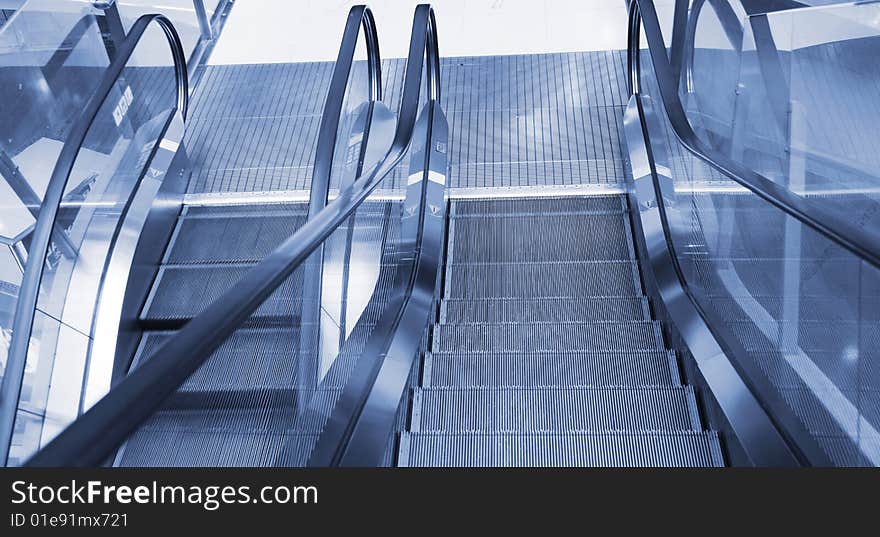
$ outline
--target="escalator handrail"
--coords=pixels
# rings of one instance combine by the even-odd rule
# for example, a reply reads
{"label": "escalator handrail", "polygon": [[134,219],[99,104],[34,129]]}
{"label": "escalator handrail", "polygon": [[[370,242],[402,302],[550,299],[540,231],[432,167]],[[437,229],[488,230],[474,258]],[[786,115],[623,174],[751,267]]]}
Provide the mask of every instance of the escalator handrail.
{"label": "escalator handrail", "polygon": [[795,194],[783,186],[717,152],[700,140],[689,123],[675,85],[677,74],[671,73],[661,28],[653,0],[630,0],[627,58],[629,71],[628,86],[631,94],[641,94],[640,35],[640,29],[644,28],[661,102],[676,138],[692,154],[763,199],[859,258],[880,269],[880,239],[831,213],[818,204]]}
{"label": "escalator handrail", "polygon": [[[315,421],[324,423],[307,462],[307,466],[380,466],[408,378],[434,303],[438,271],[441,263],[444,239],[442,227],[437,227],[437,215],[442,219],[443,189],[430,188],[432,169],[429,154],[435,150],[434,126],[436,118],[441,117],[441,124],[446,121],[438,100],[429,98],[422,112],[426,127],[425,160],[422,164],[422,183],[419,189],[419,206],[412,216],[419,218],[419,231],[398,270],[389,304],[384,310],[330,412],[318,408]],[[435,53],[429,62],[439,61],[436,25],[433,12],[429,5],[419,5],[414,15],[408,63],[420,62],[422,57],[419,51],[431,47]],[[429,76],[428,85],[436,84],[433,94],[439,97],[439,64],[434,63],[435,74]],[[415,168],[411,167],[409,186],[418,185],[412,182]],[[404,204],[409,205],[410,191]]]}
{"label": "escalator handrail", "polygon": [[344,223],[404,157],[410,146],[419,108],[423,70],[426,80],[427,100],[440,101],[440,69],[434,13],[430,5],[423,4],[416,7],[416,16],[425,19],[425,28],[419,37],[415,23],[407,60],[397,128],[390,148],[380,162],[359,177],[334,200],[316,214],[262,261],[248,271],[235,286],[209,305],[166,342],[146,361],[122,380],[104,397],[72,423],[27,462],[28,466],[93,466],[101,463],[181,385],[340,225]]}
{"label": "escalator handrail", "polygon": [[[753,26],[754,42],[758,54],[764,87],[771,103],[778,103],[780,89],[785,92],[789,91],[788,84],[777,56],[778,52],[771,36],[768,42],[758,38],[757,31]],[[791,151],[817,163],[835,168],[851,174],[877,180],[876,174],[856,162],[811,148],[807,151],[801,148],[791,147]],[[694,93],[694,67],[697,25],[706,0],[694,0],[690,8],[685,40],[688,45],[684,66],[688,92]],[[729,2],[708,1],[716,17],[723,27],[729,43],[734,50],[741,49],[744,30]],[[792,0],[781,0],[780,2],[759,6],[742,3],[750,22],[762,16],[783,11],[803,9],[811,6]],[[772,108],[778,125],[783,129],[787,121],[786,107],[780,108],[779,104],[774,104]],[[765,139],[770,144],[776,143],[771,140]]]}
{"label": "escalator handrail", "polygon": [[341,116],[343,111],[345,91],[349,80],[357,46],[361,34],[359,29],[362,28],[366,48],[368,77],[368,102],[381,101],[383,96],[383,86],[381,72],[381,60],[377,29],[372,11],[365,5],[356,5],[350,9],[326,99],[318,135],[311,182],[309,216],[315,215],[326,206],[332,172],[332,166]]}
{"label": "escalator handrail", "polygon": [[168,18],[159,14],[147,14],[138,18],[132,26],[126,39],[117,50],[117,54],[106,70],[101,81],[73,126],[61,150],[46,190],[34,230],[29,255],[30,260],[23,275],[16,307],[12,338],[8,352],[6,368],[0,390],[0,461],[6,463],[25,370],[25,365],[36,312],[38,296],[45,265],[43,261],[48,252],[55,223],[68,181],[75,165],[79,152],[99,112],[112,91],[147,29],[155,23],[162,29],[172,54],[176,81],[176,102],[172,114],[179,112],[184,119],[188,110],[189,86],[184,49],[176,29]]}

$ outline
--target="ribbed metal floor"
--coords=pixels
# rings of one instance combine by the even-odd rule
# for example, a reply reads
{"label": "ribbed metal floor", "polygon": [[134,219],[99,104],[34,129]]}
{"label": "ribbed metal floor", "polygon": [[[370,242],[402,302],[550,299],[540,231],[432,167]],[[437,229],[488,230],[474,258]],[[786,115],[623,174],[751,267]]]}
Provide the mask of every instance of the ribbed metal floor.
{"label": "ribbed metal floor", "polygon": [[526,388],[446,387],[416,389],[414,394],[410,431],[453,432],[622,431],[682,430],[699,430],[699,423],[692,391],[687,387],[619,387],[583,388],[555,387],[550,388],[530,386]]}
{"label": "ribbed metal floor", "polygon": [[[321,330],[306,312],[319,313],[304,291],[312,259],[299,268],[200,366],[127,441],[115,460],[117,465],[142,466],[303,466],[324,423],[391,294],[399,253],[400,203],[368,200],[340,229],[341,234],[331,237],[325,260],[336,260],[335,237],[350,239],[352,251],[371,250],[380,256],[358,258],[363,264],[372,260],[380,270],[371,301],[345,325],[347,337],[331,364],[325,359],[318,364],[318,340]],[[155,283],[141,314],[142,337],[134,367],[151,359],[170,335],[234,285],[249,270],[305,223],[307,206],[303,203],[184,207]],[[324,296],[321,306],[329,308],[342,297]],[[333,275],[332,265],[327,264],[325,275]]]}
{"label": "ribbed metal floor", "polygon": [[[457,188],[589,185],[624,184],[627,172],[622,151],[622,113],[626,98],[623,51],[452,58],[442,58],[442,104],[450,122],[450,171],[447,187]],[[190,193],[243,192],[308,189],[321,111],[332,71],[332,62],[209,66],[194,94],[185,142],[195,168]],[[402,58],[383,61],[383,74],[390,108],[396,111],[404,72]],[[394,189],[406,176],[398,173]]]}
{"label": "ribbed metal floor", "polygon": [[[303,270],[296,270],[241,329],[232,334],[125,444],[115,463],[126,466],[237,465],[260,465],[280,463],[288,437],[307,438],[315,432],[297,421],[297,412],[312,385],[301,377],[310,373],[303,367],[314,352],[313,331],[301,323]],[[134,366],[149,360],[174,330],[203,310],[207,305],[234,286],[243,275],[306,221],[306,204],[273,204],[267,205],[205,207],[187,206],[182,212],[154,285],[140,318],[145,331]]]}
{"label": "ribbed metal floor", "polygon": [[563,466],[592,465],[637,466],[719,466],[725,463],[716,433],[704,430],[693,388],[682,383],[675,353],[666,348],[660,325],[652,320],[647,299],[643,294],[624,197],[617,197],[452,201],[440,319],[432,334],[431,351],[422,356],[420,385],[412,390],[407,427],[399,439],[397,464],[403,466]]}
{"label": "ribbed metal floor", "polygon": [[[271,205],[236,207],[185,207],[164,258],[159,274],[142,313],[142,321],[155,323],[174,321],[181,323],[198,314],[209,304],[231,288],[244,274],[305,222],[308,207],[304,204]],[[302,271],[296,271],[260,309],[262,315],[291,315],[297,297],[301,296],[301,283]]]}
{"label": "ribbed metal floor", "polygon": [[629,466],[636,467],[659,466],[686,466],[703,467],[722,466],[723,460],[716,433],[711,431],[703,433],[683,432],[653,432],[649,433],[593,432],[526,434],[498,433],[492,434],[402,433],[399,466],[454,466],[459,467],[474,466],[548,466]]}
{"label": "ribbed metal floor", "polygon": [[517,387],[521,386],[564,387],[587,386],[678,386],[680,382],[675,354],[671,351],[657,351],[642,350],[614,352],[540,351],[516,352],[453,352],[429,353],[424,358],[424,369],[422,375],[422,387],[442,386],[458,387],[479,386]]}

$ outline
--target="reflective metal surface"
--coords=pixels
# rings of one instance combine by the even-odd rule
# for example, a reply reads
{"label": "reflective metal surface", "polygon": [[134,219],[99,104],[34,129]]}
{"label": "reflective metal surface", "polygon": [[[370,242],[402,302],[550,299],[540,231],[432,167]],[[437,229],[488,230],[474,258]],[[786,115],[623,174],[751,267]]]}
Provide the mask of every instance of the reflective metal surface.
{"label": "reflective metal surface", "polygon": [[[188,86],[185,60],[179,39],[174,28],[166,18],[156,15],[147,15],[138,20],[125,43],[118,49],[117,54],[75,125],[61,152],[49,182],[31,242],[30,261],[24,275],[17,304],[12,338],[6,370],[0,390],[0,459],[5,461],[8,454],[25,368],[36,312],[38,296],[45,267],[44,260],[49,250],[52,235],[65,191],[80,150],[98,114],[116,84],[118,78],[138,44],[140,38],[153,23],[157,24],[167,39],[173,59],[177,94],[174,112],[185,118],[188,98]],[[154,147],[145,155],[147,162],[152,156]],[[161,130],[167,130],[168,123]]]}
{"label": "reflective metal surface", "polygon": [[637,212],[650,270],[643,271],[652,281],[651,288],[664,305],[676,329],[681,335],[695,361],[707,387],[718,404],[736,441],[741,445],[749,464],[756,466],[797,466],[799,463],[758,401],[733,366],[683,286],[683,282],[676,257],[671,251],[671,242],[667,236],[664,220],[675,217],[673,187],[669,173],[670,169],[664,144],[651,136],[650,153],[646,141],[646,131],[653,120],[650,102],[644,102],[639,95],[632,95],[624,119],[635,188],[633,206]]}
{"label": "reflective metal surface", "polygon": [[[373,166],[323,209],[314,214],[298,231],[247,273],[245,277],[160,346],[150,359],[142,363],[105,396],[28,462],[32,465],[95,465],[105,458],[207,359],[303,262],[359,208],[362,203],[403,158],[411,145],[424,80],[426,88],[425,98],[430,102],[439,98],[439,62],[433,13],[428,5],[417,6],[397,127],[391,148],[377,165]],[[331,94],[326,110],[338,112],[341,108],[333,99],[341,97]],[[329,154],[325,147],[318,152]],[[346,41],[357,39],[346,35]],[[331,168],[329,162],[321,165]]]}
{"label": "reflective metal surface", "polygon": [[402,242],[411,248],[403,255],[391,302],[381,318],[336,406],[321,434],[309,461],[309,466],[377,466],[381,463],[410,371],[419,351],[423,333],[432,313],[444,239],[445,207],[444,191],[447,168],[448,125],[437,101],[428,101],[417,123],[404,211]]}
{"label": "reflective metal surface", "polygon": [[[652,1],[640,0],[632,5],[629,56],[636,101],[629,114],[641,117],[644,142],[653,158],[655,195],[670,260],[658,273],[675,269],[683,290],[719,347],[734,366],[730,378],[746,385],[800,464],[852,466],[877,465],[880,458],[874,396],[876,390],[874,333],[877,315],[876,288],[879,277],[871,234],[865,229],[847,230],[848,218],[836,218],[824,197],[840,194],[808,192],[804,188],[818,176],[808,172],[817,155],[799,149],[809,132],[800,103],[786,101],[785,135],[792,149],[783,159],[784,180],[759,174],[743,163],[743,156],[773,150],[773,145],[757,147],[749,129],[779,122],[770,111],[756,122],[754,105],[765,106],[774,100],[754,97],[764,84],[779,85],[760,73],[779,70],[766,61],[747,69],[750,77],[731,93],[710,92],[719,76],[729,82],[729,62],[707,62],[713,45],[702,45],[703,59],[688,74],[687,96],[679,97],[671,82],[682,73],[670,72],[658,14]],[[728,26],[728,41],[713,46],[737,50],[736,21]],[[707,126],[724,135],[707,144],[694,130]],[[726,126],[694,111],[714,110],[731,119]],[[748,40],[766,22],[753,13],[752,25],[741,34]],[[686,342],[693,324],[688,318],[676,322],[681,339]],[[804,84],[803,92],[825,91],[824,83],[815,78]],[[734,424],[726,415],[724,399],[715,397],[723,419],[736,437]],[[821,9],[779,11],[781,17],[797,18],[799,13],[819,13]],[[675,317],[675,298],[662,301],[670,317]],[[815,34],[793,31],[790,36],[815,42]],[[711,382],[700,370],[700,356],[692,351],[696,374]],[[745,462],[753,464],[747,443],[739,442]],[[648,49],[639,47],[639,32],[644,28]],[[638,189],[637,198],[651,197],[647,189]],[[760,448],[765,436],[750,434]],[[724,394],[728,385],[709,391]],[[849,11],[850,5],[827,8]],[[652,225],[646,225],[646,238],[650,237]],[[768,170],[758,159],[757,170]],[[687,116],[681,98],[688,100]],[[822,133],[834,139],[832,129]],[[839,165],[820,155],[835,168]],[[740,412],[738,404],[728,408]]]}
{"label": "reflective metal surface", "polygon": [[90,333],[92,337],[84,374],[82,395],[80,399],[79,415],[110,390],[119,335],[125,325],[123,311],[132,269],[135,265],[136,251],[154,204],[166,180],[170,183],[180,179],[180,173],[175,178],[172,163],[180,148],[184,127],[183,118],[176,114],[165,132],[141,182],[116,230],[103,270]]}
{"label": "reflective metal surface", "polygon": [[[674,134],[686,149],[731,179],[741,184],[763,199],[808,225],[826,237],[874,265],[880,267],[880,238],[840,218],[820,204],[797,195],[788,189],[745,167],[707,146],[696,134],[690,124],[676,90],[677,74],[672,73],[666,55],[656,52],[650,55],[663,106],[672,125]],[[631,75],[630,86],[631,93],[638,93],[640,89],[638,54],[642,24],[646,28],[645,37],[651,51],[665,50],[660,23],[652,0],[632,0],[630,4],[630,17],[628,57]]]}

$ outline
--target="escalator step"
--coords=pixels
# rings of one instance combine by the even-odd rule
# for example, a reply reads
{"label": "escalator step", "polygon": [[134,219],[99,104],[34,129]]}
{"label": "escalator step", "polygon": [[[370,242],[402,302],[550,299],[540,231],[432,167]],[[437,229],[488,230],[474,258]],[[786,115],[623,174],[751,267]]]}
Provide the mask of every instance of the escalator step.
{"label": "escalator step", "polygon": [[257,262],[261,260],[297,230],[306,220],[306,214],[298,214],[274,216],[264,215],[225,217],[185,217],[180,220],[174,242],[167,259],[168,263],[174,264],[220,262]]}
{"label": "escalator step", "polygon": [[560,321],[583,322],[610,320],[624,321],[649,320],[650,316],[647,298],[643,297],[620,297],[616,298],[577,299],[573,300],[540,298],[536,299],[505,299],[501,298],[464,300],[458,299],[446,299],[441,304],[441,322],[454,323],[540,322]]}
{"label": "escalator step", "polygon": [[[126,466],[285,466],[304,464],[317,436],[338,397],[338,391],[324,390],[303,395],[302,404],[298,406],[297,393],[266,392],[258,406],[222,407],[199,409],[181,409],[165,408],[155,413],[130,437],[124,446],[120,464]],[[310,401],[312,412],[303,412],[305,401]]]}
{"label": "escalator step", "polygon": [[238,399],[251,398],[252,402],[234,401],[230,398],[230,405],[223,398],[223,394],[219,394],[213,405],[206,407],[199,407],[192,405],[178,405],[173,394],[160,409],[143,423],[143,428],[154,430],[197,430],[267,432],[319,432],[321,424],[301,412],[308,404],[316,404],[321,411],[328,411],[338,395],[338,390],[298,391],[293,390],[279,391],[264,390],[251,392],[247,394],[236,393]]}
{"label": "escalator step", "polygon": [[[245,393],[257,390],[300,390],[314,385],[316,376],[315,351],[316,345],[306,340],[318,338],[314,335],[303,337],[299,327],[267,327],[258,325],[237,330],[222,343],[212,354],[179,388],[179,392],[209,394],[213,393],[222,398],[222,392]],[[334,365],[320,379],[322,389],[332,389],[341,387],[348,377],[372,330],[372,325],[367,323],[351,333],[344,349],[334,360]],[[142,363],[150,359],[175,332],[171,331],[146,332],[137,351],[137,363]]]}
{"label": "escalator step", "polygon": [[145,428],[138,431],[132,435],[122,454],[119,466],[130,467],[247,467],[304,466],[317,438],[316,434],[309,435],[296,433],[199,430],[186,430],[180,429],[158,430]]}
{"label": "escalator step", "polygon": [[293,203],[242,204],[218,205],[187,205],[181,214],[181,218],[216,218],[220,219],[242,217],[283,216],[288,217],[296,217],[308,214],[308,202],[295,202]]}
{"label": "escalator step", "polygon": [[633,258],[631,237],[625,213],[607,214],[560,214],[552,212],[548,214],[524,215],[490,214],[483,216],[460,217],[452,219],[450,231],[451,259],[455,262],[514,262],[600,260],[629,260]]}
{"label": "escalator step", "polygon": [[537,432],[610,431],[653,431],[702,430],[692,389],[688,386],[681,387],[529,388],[484,389],[478,388],[421,388],[414,391],[410,430],[414,432]]}
{"label": "escalator step", "polygon": [[[301,204],[292,206],[274,205],[219,207],[188,207],[179,219],[172,245],[165,262],[169,264],[257,262],[263,259],[307,221],[307,206]],[[386,220],[386,201],[357,211],[354,218],[355,240],[361,239],[372,245],[378,243]],[[339,229],[342,234],[350,225],[347,221]]]}
{"label": "escalator step", "polygon": [[[251,389],[289,389],[299,387],[298,377],[306,372],[309,364],[299,358],[299,347],[302,343],[305,352],[309,347],[308,343],[301,340],[299,328],[253,328],[236,330],[183,384],[179,390],[188,392]],[[151,332],[145,334],[138,351],[139,363],[147,361],[175,332]]]}
{"label": "escalator step", "polygon": [[520,298],[552,297],[557,298],[573,298],[593,296],[642,296],[637,263],[625,261],[606,262],[576,262],[568,263],[552,262],[485,264],[447,264],[446,285],[445,291],[448,298],[489,298],[493,297]]}
{"label": "escalator step", "polygon": [[[142,321],[154,321],[176,319],[189,319],[200,313],[209,304],[234,287],[247,271],[255,265],[242,263],[242,264],[208,265],[174,265],[161,267],[158,277],[141,317]],[[302,277],[305,266],[295,271],[259,308],[257,314],[268,316],[298,316],[301,310],[300,291]]]}
{"label": "escalator step", "polygon": [[683,432],[539,434],[482,434],[466,435],[427,433],[405,433],[401,434],[398,466],[446,466],[457,467],[478,466],[491,467],[514,466],[564,467],[579,466],[618,466],[641,467],[658,466],[713,467],[723,466],[724,461],[716,432]]}
{"label": "escalator step", "polygon": [[[188,205],[181,216],[188,217],[207,217],[222,218],[256,216],[295,216],[308,214],[309,206],[307,201],[297,202],[259,203],[219,205]],[[358,207],[358,213],[369,214],[379,214],[385,211],[389,203],[396,203],[398,202],[378,201],[367,200]]]}
{"label": "escalator step", "polygon": [[672,351],[642,351],[636,352],[580,353],[569,352],[539,353],[429,353],[424,357],[423,386],[428,387],[448,386],[453,387],[503,387],[556,386],[564,387],[587,386],[657,386],[662,385],[679,386],[680,382],[676,358]]}
{"label": "escalator step", "polygon": [[446,324],[435,327],[432,352],[450,352],[469,351],[473,352],[598,351],[652,350],[665,348],[659,325],[656,321],[630,322],[558,323],[458,324],[454,325]]}
{"label": "escalator step", "polygon": [[455,200],[455,215],[479,215],[513,213],[540,213],[590,211],[613,212],[626,210],[626,202],[622,196],[590,196],[576,197],[572,196],[559,198],[520,198],[460,200]]}

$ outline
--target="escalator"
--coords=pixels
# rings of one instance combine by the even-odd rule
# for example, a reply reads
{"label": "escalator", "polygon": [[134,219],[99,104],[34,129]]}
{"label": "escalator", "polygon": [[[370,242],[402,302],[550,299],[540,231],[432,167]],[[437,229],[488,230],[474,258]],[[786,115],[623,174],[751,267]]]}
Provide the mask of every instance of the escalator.
{"label": "escalator", "polygon": [[[248,328],[239,331],[164,403],[161,409],[128,441],[118,457],[119,465],[228,465],[234,462],[254,466],[266,464],[254,453],[263,453],[268,442],[257,437],[256,422],[270,418],[273,431],[285,431],[284,415],[295,415],[295,399],[296,347],[301,336],[290,316],[298,311],[290,305],[290,297],[302,296],[302,279],[291,278],[264,303]],[[177,228],[140,318],[143,335],[132,366],[137,367],[152,356],[159,347],[207,304],[232,287],[244,274],[305,222],[308,206],[302,204],[217,207],[186,206],[178,219]],[[220,444],[213,437],[221,436],[232,449],[228,451],[198,447]],[[169,445],[178,446],[176,450],[165,449]]]}
{"label": "escalator", "polygon": [[716,432],[705,430],[692,387],[683,384],[675,352],[667,346],[659,324],[653,317],[643,288],[629,221],[628,201],[623,196],[463,201],[451,202],[447,257],[439,323],[434,327],[431,352],[423,356],[421,385],[414,390],[408,430],[401,435],[399,466],[719,466],[725,464]]}
{"label": "escalator", "polygon": [[[740,132],[720,119],[728,111],[718,87],[728,80],[705,81],[700,57],[727,61],[727,52],[699,49],[707,12],[633,0],[627,54],[630,100],[621,112],[628,171],[607,167],[625,187],[611,193],[449,189],[450,133],[442,106],[436,23],[430,5],[416,7],[399,99],[383,81],[376,26],[369,8],[357,5],[349,14],[332,74],[312,157],[310,191],[262,199],[259,196],[182,197],[180,186],[155,188],[150,198],[135,188],[118,195],[127,209],[119,219],[120,231],[139,202],[143,213],[110,317],[101,298],[84,354],[78,414],[54,424],[48,409],[42,421],[43,434],[18,461],[34,466],[717,466],[879,465],[876,297],[880,293],[880,241],[870,232],[875,203],[859,186],[829,196],[820,172],[838,161],[793,150],[779,158],[765,133]],[[30,263],[19,299],[31,302],[30,321],[17,316],[9,362],[17,357],[22,377],[32,334],[40,339],[37,321],[49,308],[37,298],[58,288],[42,284],[42,263]],[[138,175],[164,161],[168,176],[188,178],[199,162],[190,162],[173,122],[153,144],[172,153],[157,152],[135,166]],[[67,181],[78,149],[138,39],[137,33],[114,61],[90,116],[68,143],[70,160],[56,167],[59,185]],[[30,257],[42,260],[57,239],[61,186],[43,199],[57,199],[56,210],[41,208]],[[173,50],[178,84],[175,118],[186,115],[185,72],[173,31],[161,22]],[[840,199],[857,199],[861,221],[852,215],[840,215]],[[126,233],[115,232],[106,267],[112,267]],[[203,93],[192,115],[211,114],[212,95]],[[802,8],[798,3],[774,3],[781,17]],[[548,127],[536,140],[563,136]],[[752,50],[730,52],[738,63]],[[673,21],[672,40],[660,21]],[[773,17],[759,8],[749,17]]]}
{"label": "escalator", "polygon": [[[650,1],[631,3],[629,61],[632,94],[624,119],[635,185],[633,200],[645,243],[641,249],[652,266],[665,316],[673,320],[711,394],[709,413],[723,417],[721,429],[740,432],[727,436],[726,450],[731,461],[773,465],[862,466],[878,463],[876,348],[878,245],[874,220],[878,207],[865,166],[854,162],[865,157],[850,142],[859,130],[838,131],[839,121],[874,112],[859,99],[832,101],[815,100],[830,85],[848,91],[877,75],[865,67],[864,58],[848,57],[848,70],[832,78],[812,77],[834,51],[877,46],[876,36],[856,21],[866,20],[877,6],[825,6],[807,9],[799,2],[759,3],[737,3],[709,2],[711,15],[687,21]],[[691,26],[690,59],[679,73],[669,69],[675,53],[665,54],[664,37]],[[817,137],[835,137],[835,146],[819,147]],[[826,32],[813,32],[818,20],[824,21]],[[732,49],[719,35],[742,45]],[[781,34],[803,36],[790,43]],[[678,18],[671,32],[663,24]],[[741,396],[750,392],[752,400],[747,406]],[[730,386],[736,375],[742,380],[739,387]]]}
{"label": "escalator", "polygon": [[[108,394],[96,397],[88,377],[80,398],[87,410],[30,459],[74,456],[76,464],[153,465],[303,465],[315,458],[345,458],[338,446],[356,443],[359,431],[348,426],[356,420],[348,406],[374,391],[369,374],[398,360],[409,365],[420,344],[432,302],[443,232],[446,123],[439,105],[439,62],[433,13],[427,5],[416,8],[412,40],[397,117],[384,103],[375,23],[369,10],[357,5],[349,14],[322,117],[309,196],[283,203],[182,203],[167,195],[145,203],[152,206],[134,251],[112,341],[95,329],[87,355],[86,378],[98,364],[107,371],[106,349],[114,356]],[[178,38],[165,17],[146,15],[123,44],[74,135],[67,141],[51,184],[63,185],[82,139],[91,131],[94,114],[105,105],[105,95],[152,23],[158,23],[175,53],[174,66],[179,88],[186,80]],[[17,317],[10,355],[22,361],[29,339],[22,337],[32,320]],[[22,288],[19,305],[35,301],[46,281],[31,267],[33,285]],[[390,438],[397,411],[397,401],[380,403]],[[175,156],[174,177],[188,175],[183,148]],[[135,188],[124,203],[130,212],[142,194]],[[177,94],[179,109],[186,112],[186,85]],[[385,437],[377,449],[380,456],[393,456]],[[156,169],[155,155],[138,164],[149,164],[142,174]],[[120,248],[111,240],[109,263]],[[410,172],[396,169],[405,156]],[[129,215],[124,213],[118,226],[125,227]],[[47,411],[42,431],[51,425]]]}

